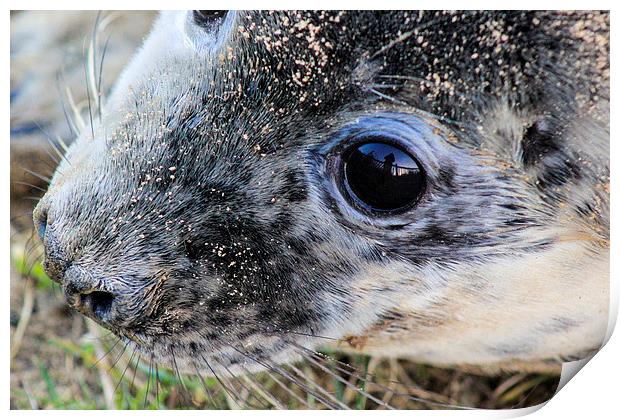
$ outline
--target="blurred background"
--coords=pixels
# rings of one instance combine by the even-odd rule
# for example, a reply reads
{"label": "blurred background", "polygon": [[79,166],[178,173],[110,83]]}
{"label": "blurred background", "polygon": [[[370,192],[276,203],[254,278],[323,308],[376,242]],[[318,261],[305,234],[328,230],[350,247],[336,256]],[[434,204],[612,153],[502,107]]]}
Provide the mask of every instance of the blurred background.
{"label": "blurred background", "polygon": [[[11,112],[10,116],[11,228],[10,318],[11,326],[11,387],[10,404],[12,409],[195,408],[325,408],[327,401],[335,401],[352,408],[411,408],[438,409],[456,406],[491,408],[526,407],[546,401],[554,394],[559,378],[555,372],[537,373],[500,373],[483,375],[474,368],[447,369],[415,364],[404,360],[372,358],[329,353],[317,364],[298,364],[291,370],[304,379],[304,384],[295,384],[283,375],[260,374],[250,378],[221,379],[181,376],[163,367],[155,368],[113,336],[66,306],[59,288],[45,274],[41,266],[42,247],[32,227],[32,209],[43,194],[61,154],[88,120],[88,102],[85,72],[88,54],[92,52],[102,102],[122,69],[147,33],[156,14],[149,12],[15,12],[11,13]],[[327,371],[339,373],[338,379]]]}

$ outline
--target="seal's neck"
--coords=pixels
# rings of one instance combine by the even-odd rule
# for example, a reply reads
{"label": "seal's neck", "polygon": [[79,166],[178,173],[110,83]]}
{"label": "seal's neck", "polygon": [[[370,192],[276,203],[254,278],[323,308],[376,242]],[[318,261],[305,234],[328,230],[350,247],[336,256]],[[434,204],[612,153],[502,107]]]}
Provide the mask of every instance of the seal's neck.
{"label": "seal's neck", "polygon": [[592,243],[573,240],[559,243],[549,250],[522,257],[479,266],[472,265],[445,276],[446,288],[423,304],[419,298],[411,299],[404,297],[394,309],[395,316],[374,325],[364,334],[343,341],[342,346],[373,354],[394,357],[409,357],[417,361],[439,365],[469,364],[484,365],[501,363],[510,360],[533,361],[538,360],[579,358],[602,346],[608,327],[609,295],[609,249],[605,248],[593,253]]}

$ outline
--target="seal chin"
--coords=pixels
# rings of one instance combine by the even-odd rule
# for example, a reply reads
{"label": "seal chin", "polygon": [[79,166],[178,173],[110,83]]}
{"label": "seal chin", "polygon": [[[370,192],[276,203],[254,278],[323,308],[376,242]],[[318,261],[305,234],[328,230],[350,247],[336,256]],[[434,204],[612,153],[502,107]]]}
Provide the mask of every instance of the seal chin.
{"label": "seal chin", "polygon": [[289,342],[283,337],[270,337],[258,336],[254,337],[252,345],[246,341],[235,340],[235,342],[215,343],[204,341],[199,342],[188,340],[187,336],[176,340],[169,338],[159,339],[152,337],[144,337],[140,334],[132,335],[128,333],[122,332],[116,334],[123,337],[128,345],[142,354],[145,358],[163,366],[168,366],[181,373],[192,374],[203,374],[207,376],[220,376],[227,377],[251,374],[265,371],[276,372],[280,371],[283,364],[295,363],[303,358],[302,346]]}

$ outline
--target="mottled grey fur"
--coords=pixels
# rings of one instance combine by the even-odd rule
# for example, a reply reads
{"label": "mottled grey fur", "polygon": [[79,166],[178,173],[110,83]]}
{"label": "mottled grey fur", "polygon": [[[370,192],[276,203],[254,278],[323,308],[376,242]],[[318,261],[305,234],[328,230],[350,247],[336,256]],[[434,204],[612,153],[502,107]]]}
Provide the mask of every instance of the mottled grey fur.
{"label": "mottled grey fur", "polygon": [[[174,358],[186,369],[229,366],[234,372],[244,361],[250,369],[261,369],[261,361],[287,362],[295,358],[295,343],[309,347],[355,337],[366,337],[359,349],[383,355],[395,347],[381,344],[405,330],[400,351],[427,362],[477,363],[558,358],[601,344],[608,308],[596,307],[567,313],[549,296],[548,315],[529,309],[529,302],[507,296],[528,276],[529,258],[551,255],[568,240],[578,242],[585,262],[608,254],[609,96],[609,15],[595,12],[238,12],[215,18],[208,30],[196,25],[191,14],[163,14],[143,49],[119,81],[93,134],[87,129],[70,149],[34,215],[38,224],[45,220],[46,271],[61,284],[75,307],[91,291],[105,291],[115,296],[111,311],[100,323],[165,363]],[[418,205],[400,215],[369,215],[353,207],[340,191],[338,173],[340,154],[354,134],[369,129],[400,135],[424,168],[428,185]],[[496,319],[495,305],[522,317],[518,327],[497,321],[502,332],[472,339],[480,348],[442,339],[449,350],[418,350],[417,344],[459,319],[460,303],[489,308],[489,318]],[[593,331],[584,348],[568,347],[565,352],[550,343],[584,325]],[[579,263],[565,284],[550,274],[555,289],[570,292],[580,274],[587,283],[589,267]],[[514,277],[489,278],[490,267],[513,265]],[[459,326],[447,330],[445,337],[467,337],[469,332]],[[532,301],[544,302],[547,297],[532,290]]]}

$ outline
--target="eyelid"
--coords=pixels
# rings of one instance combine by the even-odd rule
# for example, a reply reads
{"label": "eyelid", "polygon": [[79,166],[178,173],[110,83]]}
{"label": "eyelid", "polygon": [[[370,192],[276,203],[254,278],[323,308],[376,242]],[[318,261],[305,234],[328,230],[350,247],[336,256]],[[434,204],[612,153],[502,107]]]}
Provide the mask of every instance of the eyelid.
{"label": "eyelid", "polygon": [[462,151],[446,138],[449,134],[446,128],[434,120],[415,114],[381,112],[374,114],[360,116],[353,122],[344,126],[329,137],[329,141],[317,147],[314,152],[330,163],[335,163],[343,150],[371,135],[376,136],[382,136],[388,141],[405,148],[424,168],[428,178],[431,182],[437,178],[439,169],[444,165],[464,158]]}

